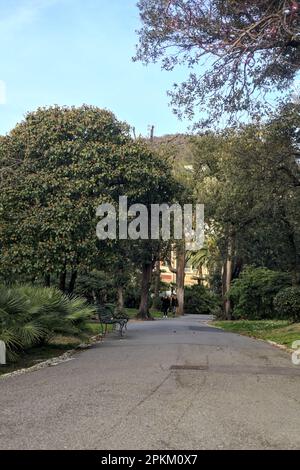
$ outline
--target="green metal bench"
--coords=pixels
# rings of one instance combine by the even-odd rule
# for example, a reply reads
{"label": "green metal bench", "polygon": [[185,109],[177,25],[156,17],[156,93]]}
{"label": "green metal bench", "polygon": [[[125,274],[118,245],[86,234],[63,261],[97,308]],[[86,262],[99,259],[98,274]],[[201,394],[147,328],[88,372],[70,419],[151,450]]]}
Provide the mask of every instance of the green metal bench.
{"label": "green metal bench", "polygon": [[106,304],[102,305],[98,305],[96,306],[98,318],[101,325],[102,335],[107,335],[108,325],[112,324],[114,327],[119,324],[119,330],[120,336],[123,336],[125,330],[127,330],[127,325],[129,317],[128,316],[118,312],[116,312],[114,304]]}

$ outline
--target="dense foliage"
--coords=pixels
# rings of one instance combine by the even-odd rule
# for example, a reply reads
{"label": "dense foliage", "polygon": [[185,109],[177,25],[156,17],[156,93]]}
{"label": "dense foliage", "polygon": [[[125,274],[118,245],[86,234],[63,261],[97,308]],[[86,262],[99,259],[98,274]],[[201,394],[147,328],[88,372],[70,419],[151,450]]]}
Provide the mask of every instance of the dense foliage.
{"label": "dense foliage", "polygon": [[55,108],[41,109],[27,115],[26,119],[1,141],[0,150],[1,165],[4,169],[0,185],[1,189],[0,201],[1,217],[1,270],[6,279],[21,275],[31,280],[37,278],[42,271],[46,275],[56,275],[60,280],[60,287],[64,290],[67,272],[74,273],[79,269],[86,269],[90,267],[95,256],[96,244],[95,229],[97,221],[95,213],[97,205],[103,201],[109,199],[114,189],[108,178],[118,178],[115,162],[121,160],[121,153],[124,161],[133,155],[127,145],[129,140],[127,127],[116,120],[112,113],[96,108],[84,106],[80,108]]}
{"label": "dense foliage", "polygon": [[152,203],[171,203],[178,194],[179,187],[172,175],[169,164],[161,158],[142,140],[134,140],[130,137],[129,128],[125,123],[119,122],[111,112],[90,106],[83,106],[79,108],[53,107],[38,110],[27,115],[25,120],[0,141],[0,162],[1,168],[0,191],[1,238],[0,253],[1,264],[0,274],[5,281],[20,280],[34,282],[40,281],[42,272],[45,285],[57,285],[63,291],[73,292],[79,275],[81,286],[85,282],[83,277],[93,270],[111,270],[117,285],[125,283],[130,269],[135,265],[140,269],[147,263],[151,268],[160,247],[160,240],[153,242],[139,240],[129,243],[116,243],[112,240],[100,241],[96,239],[96,226],[99,220],[96,216],[96,209],[101,203],[108,202],[118,206],[120,196],[127,196],[129,205],[139,202],[149,207]]}
{"label": "dense foliage", "polygon": [[274,299],[274,304],[276,315],[280,318],[286,318],[290,319],[294,321],[300,321],[300,287],[287,287],[279,292]]}
{"label": "dense foliage", "polygon": [[34,287],[29,285],[22,285],[24,286],[12,287],[0,286],[0,339],[6,343],[9,359],[15,359],[20,352],[48,341],[56,334],[71,335],[78,335],[86,329],[87,322],[94,313],[93,307],[87,304],[85,300],[79,297],[70,298],[57,289],[53,288]]}
{"label": "dense foliage", "polygon": [[205,212],[207,228],[205,250],[193,256],[197,264],[204,258],[212,276],[214,285],[218,286],[217,275],[222,282],[222,292],[224,298],[232,280],[237,279],[245,264],[264,266],[272,270],[289,272],[295,285],[300,282],[300,217],[299,213],[300,195],[300,171],[295,159],[299,152],[299,106],[291,106],[283,108],[280,114],[264,125],[252,124],[235,129],[229,129],[216,133],[205,133],[194,138],[194,178],[193,182],[196,201],[205,203]]}
{"label": "dense foliage", "polygon": [[214,294],[207,288],[202,285],[194,285],[185,289],[185,313],[192,314],[217,315],[220,310],[220,302],[218,297]]}
{"label": "dense foliage", "polygon": [[179,65],[186,64],[191,70],[189,77],[180,85],[175,84],[174,90],[170,94],[177,113],[191,115],[200,110],[206,124],[211,126],[228,112],[233,119],[241,111],[250,112],[260,116],[262,111],[268,111],[274,103],[274,90],[279,90],[288,94],[290,86],[300,67],[300,2],[291,0],[140,0],[138,4],[142,25],[140,30],[136,59],[145,63],[161,61],[163,69],[170,70]]}
{"label": "dense foliage", "polygon": [[264,268],[246,267],[239,278],[233,281],[232,286],[228,294],[233,304],[233,318],[262,319],[274,318],[276,314],[274,307],[274,300],[276,295],[283,289],[289,286],[291,282],[290,276],[285,273],[274,271]]}
{"label": "dense foliage", "polygon": [[[89,303],[102,303],[107,301],[109,294],[115,295],[115,291],[112,292],[114,284],[112,276],[110,273],[102,271],[93,270],[93,271],[81,275],[77,278],[74,292],[78,295],[85,297]],[[111,298],[108,300],[112,300]]]}

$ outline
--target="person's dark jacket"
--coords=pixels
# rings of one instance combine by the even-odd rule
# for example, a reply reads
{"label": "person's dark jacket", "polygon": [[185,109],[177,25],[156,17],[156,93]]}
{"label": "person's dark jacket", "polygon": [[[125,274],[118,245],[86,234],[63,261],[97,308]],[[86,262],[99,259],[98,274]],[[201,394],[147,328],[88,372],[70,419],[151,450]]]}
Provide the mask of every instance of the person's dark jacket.
{"label": "person's dark jacket", "polygon": [[170,302],[169,298],[162,298],[162,310],[164,311],[168,310],[168,309],[170,306]]}

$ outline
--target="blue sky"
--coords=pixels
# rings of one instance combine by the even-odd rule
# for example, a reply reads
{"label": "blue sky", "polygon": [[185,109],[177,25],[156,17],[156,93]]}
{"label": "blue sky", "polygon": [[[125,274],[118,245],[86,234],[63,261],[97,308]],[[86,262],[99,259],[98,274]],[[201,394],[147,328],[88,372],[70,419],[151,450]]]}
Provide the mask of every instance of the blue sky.
{"label": "blue sky", "polygon": [[6,83],[6,103],[0,105],[0,135],[8,132],[15,124],[23,119],[25,113],[38,107],[56,104],[78,106],[85,103],[107,108],[111,110],[121,119],[136,127],[138,133],[146,135],[148,126],[154,123],[156,135],[185,131],[189,122],[179,122],[168,105],[167,89],[171,88],[173,83],[183,80],[188,71],[161,72],[159,64],[146,67],[139,63],[132,63],[131,58],[135,52],[136,35],[135,31],[139,25],[138,11],[136,5],[136,0],[0,0],[1,79]]}

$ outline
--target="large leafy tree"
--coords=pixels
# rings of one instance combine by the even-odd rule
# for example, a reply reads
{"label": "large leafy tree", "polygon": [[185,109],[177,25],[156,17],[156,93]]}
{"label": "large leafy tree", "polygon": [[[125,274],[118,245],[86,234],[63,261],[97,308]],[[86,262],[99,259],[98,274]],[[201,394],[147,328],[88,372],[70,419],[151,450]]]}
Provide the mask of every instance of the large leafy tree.
{"label": "large leafy tree", "polygon": [[[289,271],[292,275],[295,283],[299,282],[300,266],[299,262],[300,246],[300,222],[298,209],[299,201],[299,172],[294,156],[297,151],[299,112],[294,109],[285,109],[280,116],[264,126],[247,126],[238,130],[228,130],[218,134],[207,134],[195,139],[195,154],[196,190],[199,199],[206,204],[206,216],[212,235],[218,237],[218,245],[223,261],[223,292],[225,297],[234,276],[238,275],[243,263],[250,263]],[[230,303],[226,301],[225,305],[228,316],[230,313]]]}
{"label": "large leafy tree", "polygon": [[92,107],[84,106],[80,108],[55,108],[42,109],[30,114],[1,142],[0,151],[1,163],[5,170],[1,183],[1,251],[2,271],[8,278],[15,273],[34,279],[43,273],[47,279],[51,274],[58,276],[61,289],[65,290],[67,272],[71,275],[72,285],[78,269],[87,269],[93,261],[96,245],[95,228],[96,224],[95,211],[98,204],[112,197],[108,188],[118,162],[125,155],[131,152],[127,126],[117,121],[112,113]]}
{"label": "large leafy tree", "polygon": [[[16,276],[22,276],[33,280],[44,276],[47,284],[51,278],[58,278],[60,289],[73,291],[77,273],[84,273],[94,268],[101,269],[101,263],[107,267],[111,258],[110,269],[125,270],[126,262],[123,247],[118,251],[118,243],[114,243],[112,256],[112,241],[99,241],[96,237],[96,208],[103,202],[118,203],[119,195],[127,196],[129,205],[137,202],[147,204],[171,201],[173,195],[171,173],[167,165],[142,142],[130,139],[128,126],[120,122],[108,111],[88,106],[78,108],[67,108],[53,107],[32,113],[7,136],[0,142],[1,175],[0,186],[1,234],[1,271],[6,280],[11,280]],[[148,262],[147,249],[136,240],[137,247]]]}
{"label": "large leafy tree", "polygon": [[176,85],[171,94],[173,104],[177,113],[182,114],[193,115],[195,107],[210,118],[216,118],[228,112],[232,117],[236,113],[242,111],[257,113],[270,108],[265,97],[270,92],[287,90],[300,68],[300,2],[293,0],[140,0],[138,4],[142,23],[142,27],[139,32],[139,43],[135,59],[146,63],[161,61],[163,69],[170,70],[177,65],[186,64],[191,68],[190,76],[180,86]]}

